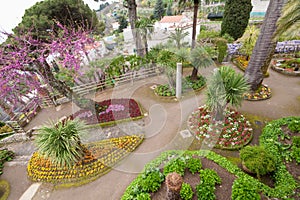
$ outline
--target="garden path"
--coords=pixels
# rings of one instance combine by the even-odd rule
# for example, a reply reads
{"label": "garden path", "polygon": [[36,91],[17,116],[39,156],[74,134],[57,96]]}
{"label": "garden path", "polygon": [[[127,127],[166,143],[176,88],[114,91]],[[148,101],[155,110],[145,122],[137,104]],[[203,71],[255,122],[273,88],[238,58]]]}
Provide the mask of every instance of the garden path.
{"label": "garden path", "polygon": [[[150,87],[159,83],[166,82],[166,78],[164,75],[145,79],[132,84],[131,83],[96,94],[94,97],[98,101],[110,98],[129,97],[136,99],[149,114],[143,119],[145,124],[144,129],[146,138],[142,144],[133,153],[107,174],[92,182],[82,186],[65,189],[54,190],[50,184],[42,184],[33,198],[33,200],[39,200],[43,199],[52,200],[65,200],[70,199],[74,200],[93,199],[114,200],[119,199],[126,188],[145,164],[165,150],[172,149],[187,149],[191,143],[192,137],[185,138],[181,136],[180,131],[185,129],[185,121],[188,115],[198,106],[204,104],[204,90],[199,94],[190,96],[179,101],[165,101],[157,98],[153,93]],[[272,98],[264,101],[254,102],[244,101],[239,111],[271,119],[275,119],[288,116],[300,116],[300,78],[285,76],[270,70],[270,77],[265,79],[264,83],[271,87],[273,94]],[[26,158],[23,164],[5,164],[4,173],[0,178],[8,180],[11,186],[11,191],[8,200],[15,200],[20,198],[21,196],[32,183],[27,179],[26,166]],[[29,129],[35,126],[42,125],[50,119],[57,120],[63,116],[68,115],[76,108],[69,103],[57,108],[48,108],[41,111],[31,122],[25,129]],[[30,141],[22,144],[6,145],[20,155],[26,155],[29,160],[31,153],[35,150]],[[199,72],[207,75],[210,73],[208,69]]]}

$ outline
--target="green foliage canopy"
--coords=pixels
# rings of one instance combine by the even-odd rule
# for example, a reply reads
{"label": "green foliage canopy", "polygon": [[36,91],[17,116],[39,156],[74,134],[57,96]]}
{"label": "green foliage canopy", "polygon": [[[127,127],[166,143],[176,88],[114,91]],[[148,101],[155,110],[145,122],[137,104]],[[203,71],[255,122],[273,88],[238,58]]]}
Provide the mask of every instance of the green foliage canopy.
{"label": "green foliage canopy", "polygon": [[45,1],[38,2],[33,6],[26,10],[21,22],[15,27],[13,31],[17,33],[21,31],[27,32],[32,31],[36,37],[43,38],[47,36],[49,30],[53,30],[54,26],[57,22],[65,26],[75,28],[82,28],[90,30],[94,30],[95,32],[100,33],[104,30],[104,26],[98,20],[95,12],[90,9],[82,0],[43,0]]}
{"label": "green foliage canopy", "polygon": [[248,24],[249,19],[252,8],[251,0],[227,0],[225,6],[224,17],[222,22],[221,29],[221,35],[224,35],[226,32],[236,40],[242,36]]}

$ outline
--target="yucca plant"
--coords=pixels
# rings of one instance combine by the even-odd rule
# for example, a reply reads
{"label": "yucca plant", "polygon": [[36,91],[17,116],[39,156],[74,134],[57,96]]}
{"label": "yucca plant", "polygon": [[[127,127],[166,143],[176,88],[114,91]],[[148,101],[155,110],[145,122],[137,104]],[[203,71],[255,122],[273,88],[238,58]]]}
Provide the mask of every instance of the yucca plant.
{"label": "yucca plant", "polygon": [[44,126],[40,129],[38,134],[35,140],[36,145],[38,148],[39,153],[47,159],[51,159],[52,163],[58,166],[65,166],[69,167],[73,165],[84,157],[84,152],[85,148],[81,143],[79,135],[85,133],[86,126],[83,122],[78,119],[72,120],[67,120],[54,124],[54,122],[50,122],[50,126]]}
{"label": "yucca plant", "polygon": [[249,90],[249,86],[246,81],[242,74],[236,73],[235,70],[227,66],[223,66],[214,70],[213,74],[210,78],[207,86],[206,99],[206,104],[209,108],[211,110],[215,112],[215,120],[222,120],[224,110],[229,104],[234,107],[240,106],[243,99],[243,94]]}

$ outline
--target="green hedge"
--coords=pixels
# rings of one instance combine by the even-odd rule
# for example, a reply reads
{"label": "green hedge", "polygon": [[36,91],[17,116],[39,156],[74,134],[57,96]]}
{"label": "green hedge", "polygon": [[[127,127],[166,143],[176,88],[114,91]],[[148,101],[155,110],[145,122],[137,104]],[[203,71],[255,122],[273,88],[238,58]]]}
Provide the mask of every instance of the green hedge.
{"label": "green hedge", "polygon": [[159,156],[155,159],[146,165],[145,165],[144,169],[137,177],[127,188],[122,196],[121,200],[134,199],[130,194],[135,194],[139,191],[145,193],[141,189],[140,182],[144,173],[148,170],[152,168],[157,168],[163,164],[167,164],[171,157],[179,157],[194,156],[205,157],[208,159],[213,161],[237,177],[232,188],[232,199],[247,199],[247,197],[255,199],[259,196],[256,194],[262,193],[269,197],[276,198],[287,199],[289,196],[294,194],[294,191],[297,185],[293,177],[289,174],[284,165],[278,165],[277,170],[275,173],[275,188],[271,188],[263,183],[260,182],[256,179],[245,173],[237,166],[229,161],[224,157],[211,151],[206,150],[192,151],[172,150],[164,152]]}

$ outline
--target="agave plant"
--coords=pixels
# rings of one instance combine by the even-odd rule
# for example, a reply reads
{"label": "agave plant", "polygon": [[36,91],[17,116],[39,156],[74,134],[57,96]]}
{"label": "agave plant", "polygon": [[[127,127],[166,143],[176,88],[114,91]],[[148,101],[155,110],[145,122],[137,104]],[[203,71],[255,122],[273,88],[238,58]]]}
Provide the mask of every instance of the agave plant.
{"label": "agave plant", "polygon": [[39,153],[47,159],[51,160],[53,164],[60,166],[67,166],[69,167],[73,165],[84,157],[84,147],[81,143],[79,135],[84,133],[86,129],[86,125],[81,121],[77,119],[72,120],[67,120],[54,124],[54,122],[50,122],[50,126],[44,126],[40,129],[38,134],[35,140],[35,142],[38,148]]}
{"label": "agave plant", "polygon": [[214,111],[216,115],[214,120],[221,120],[223,115],[223,111],[229,104],[235,107],[240,106],[243,99],[243,94],[249,90],[249,86],[246,80],[243,75],[235,72],[235,70],[227,66],[223,66],[215,70],[209,81],[207,86],[206,99],[206,103],[210,110]]}

